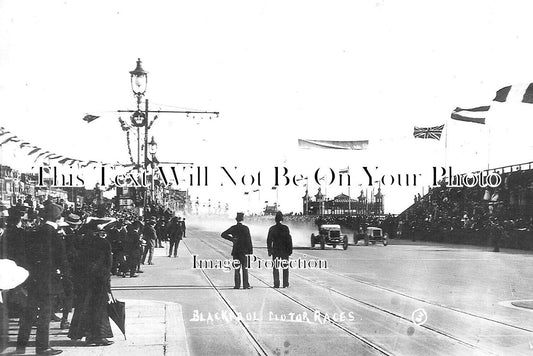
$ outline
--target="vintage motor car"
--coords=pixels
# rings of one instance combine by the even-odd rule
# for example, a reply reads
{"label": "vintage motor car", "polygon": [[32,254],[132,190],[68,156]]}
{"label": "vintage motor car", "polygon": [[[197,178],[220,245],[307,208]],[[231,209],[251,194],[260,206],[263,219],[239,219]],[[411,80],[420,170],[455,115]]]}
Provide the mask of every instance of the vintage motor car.
{"label": "vintage motor car", "polygon": [[341,245],[345,251],[348,247],[348,239],[347,235],[342,235],[340,225],[336,224],[324,224],[319,227],[319,231],[318,235],[311,234],[311,247],[314,248],[316,244],[319,244],[321,249],[325,249],[325,245],[330,245],[335,248],[337,245]]}
{"label": "vintage motor car", "polygon": [[368,227],[363,233],[359,232],[354,232],[353,239],[356,246],[360,240],[364,240],[365,247],[371,243],[376,245],[376,242],[382,242],[383,246],[387,246],[388,242],[387,236],[383,234],[382,228],[372,227]]}

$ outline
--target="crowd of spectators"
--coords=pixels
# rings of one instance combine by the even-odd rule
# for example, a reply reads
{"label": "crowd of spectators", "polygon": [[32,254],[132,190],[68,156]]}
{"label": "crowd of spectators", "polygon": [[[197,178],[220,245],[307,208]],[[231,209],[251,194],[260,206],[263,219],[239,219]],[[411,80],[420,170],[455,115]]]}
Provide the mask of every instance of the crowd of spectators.
{"label": "crowd of spectators", "polygon": [[502,182],[499,187],[447,187],[442,181],[440,186],[433,188],[423,197],[419,195],[415,197],[415,202],[412,206],[399,216],[399,232],[404,238],[461,243],[472,243],[484,245],[490,244],[492,240],[504,239],[507,246],[512,247],[524,247],[524,241],[513,241],[515,237],[522,239],[527,236],[527,232],[533,232],[533,170],[522,170],[501,174]]}
{"label": "crowd of spectators", "polygon": [[[111,206],[101,205],[74,206],[50,199],[38,205],[26,199],[9,208],[9,213],[0,226],[0,258],[7,258],[29,271],[29,276],[23,284],[16,288],[3,293],[7,302],[0,306],[7,309],[10,318],[19,318],[19,332],[17,342],[17,352],[23,353],[28,343],[32,326],[37,325],[36,354],[55,355],[62,351],[48,347],[49,322],[58,322],[61,329],[68,329],[68,336],[75,341],[84,338],[88,346],[107,346],[114,343],[107,338],[113,337],[106,308],[111,290],[111,276],[135,278],[142,272],[141,264],[153,264],[152,258],[154,247],[161,247],[164,240],[169,239],[175,242],[185,235],[185,222],[171,211],[160,206],[148,206],[142,217],[133,209],[114,210]],[[74,312],[69,322],[69,315],[74,307]]]}

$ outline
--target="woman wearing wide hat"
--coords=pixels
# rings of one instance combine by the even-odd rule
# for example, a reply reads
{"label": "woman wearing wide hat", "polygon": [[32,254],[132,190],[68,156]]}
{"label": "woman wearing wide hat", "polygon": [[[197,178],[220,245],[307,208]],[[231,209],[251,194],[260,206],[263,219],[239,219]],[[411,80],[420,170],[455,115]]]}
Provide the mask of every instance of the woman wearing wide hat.
{"label": "woman wearing wide hat", "polygon": [[113,344],[106,338],[113,337],[107,310],[108,299],[109,301],[111,266],[112,262],[111,249],[111,245],[106,239],[102,237],[97,225],[97,221],[91,221],[83,227],[85,233],[79,245],[79,264],[84,267],[80,269],[82,274],[78,277],[84,281],[79,302],[75,308],[68,336],[69,338],[77,340],[85,337],[88,346],[107,346]]}

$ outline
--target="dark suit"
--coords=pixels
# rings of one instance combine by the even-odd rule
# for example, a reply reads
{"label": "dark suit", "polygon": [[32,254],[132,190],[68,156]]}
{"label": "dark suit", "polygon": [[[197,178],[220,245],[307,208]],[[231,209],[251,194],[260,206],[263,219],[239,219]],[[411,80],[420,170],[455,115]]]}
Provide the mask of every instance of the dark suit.
{"label": "dark suit", "polygon": [[182,239],[183,233],[182,227],[180,222],[176,220],[170,222],[167,228],[167,232],[169,240],[169,244],[170,244],[168,257],[172,256],[177,257],[177,252],[179,244]]}
{"label": "dark suit", "polygon": [[[270,228],[268,233],[267,242],[268,253],[272,256],[273,260],[277,258],[281,260],[288,260],[293,248],[291,235],[288,227],[278,222],[278,223]],[[274,267],[273,269],[274,287],[278,288],[280,284],[279,275],[279,269]],[[289,287],[289,269],[283,269],[283,287]]]}
{"label": "dark suit", "polygon": [[181,223],[183,234],[183,238],[186,238],[186,224],[184,220],[182,220]]}
{"label": "dark suit", "polygon": [[157,238],[156,230],[155,229],[151,224],[147,224],[144,229],[143,234],[143,238],[146,242],[142,259],[142,263],[144,264],[146,259],[147,254],[148,256],[148,264],[152,263],[153,254]]}
{"label": "dark suit", "polygon": [[[246,255],[249,255],[253,253],[253,248],[249,228],[241,223],[239,221],[237,224],[232,226],[221,234],[222,237],[233,242],[232,254],[233,258],[240,261],[243,278],[243,288],[249,288],[248,275],[248,268],[246,259]],[[235,288],[240,288],[241,281],[239,269],[235,269],[235,275],[234,279],[235,283]]]}
{"label": "dark suit", "polygon": [[121,270],[124,273],[129,271],[131,276],[135,275],[141,256],[141,248],[140,235],[138,231],[130,228],[126,234],[126,238],[124,242],[124,250],[126,257],[125,269]]}
{"label": "dark suit", "polygon": [[44,350],[49,348],[49,326],[52,310],[52,296],[59,292],[55,288],[60,288],[57,270],[64,270],[66,261],[66,257],[63,253],[61,237],[58,235],[57,228],[45,223],[39,227],[37,231],[31,232],[28,241],[28,260],[30,264],[29,277],[27,282],[28,294],[28,303],[21,318],[17,342],[17,346],[23,347],[27,346],[33,322],[38,315],[36,338],[36,348],[37,352]]}

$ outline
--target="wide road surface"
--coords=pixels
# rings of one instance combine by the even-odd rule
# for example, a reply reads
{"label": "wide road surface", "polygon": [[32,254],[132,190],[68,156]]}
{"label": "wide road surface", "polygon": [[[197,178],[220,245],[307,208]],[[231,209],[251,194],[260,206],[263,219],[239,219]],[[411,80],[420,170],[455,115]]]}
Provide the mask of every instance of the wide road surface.
{"label": "wide road surface", "polygon": [[[154,266],[146,266],[141,278],[114,278],[112,283],[117,298],[167,301],[181,304],[188,346],[191,355],[327,355],[533,355],[533,310],[511,306],[512,301],[533,299],[533,255],[527,252],[505,251],[494,253],[485,248],[392,241],[388,246],[354,246],[352,238],[348,249],[327,247],[323,250],[309,248],[309,236],[314,227],[304,225],[290,226],[295,248],[292,259],[326,260],[328,269],[290,269],[290,288],[272,289],[272,271],[264,268],[250,270],[251,290],[233,290],[233,271],[227,272],[220,269],[193,268],[193,255],[200,259],[217,261],[230,258],[231,244],[220,237],[220,233],[235,221],[189,221],[187,236],[180,245],[178,258],[157,257]],[[267,261],[266,238],[268,223],[246,222],[252,233],[255,257]]]}

